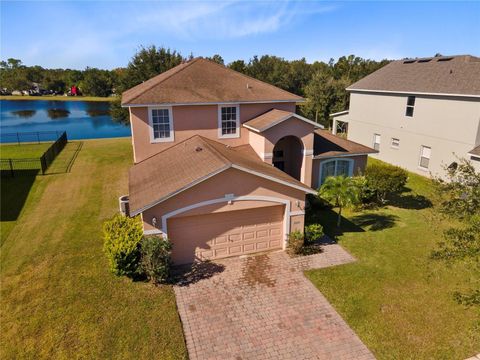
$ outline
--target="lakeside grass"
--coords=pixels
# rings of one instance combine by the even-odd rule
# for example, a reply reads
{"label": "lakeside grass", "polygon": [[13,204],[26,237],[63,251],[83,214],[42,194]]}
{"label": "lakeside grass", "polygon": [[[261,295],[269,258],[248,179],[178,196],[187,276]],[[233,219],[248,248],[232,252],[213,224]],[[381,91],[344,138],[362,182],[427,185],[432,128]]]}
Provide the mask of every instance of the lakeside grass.
{"label": "lakeside grass", "polygon": [[465,359],[480,351],[480,314],[478,310],[457,304],[453,299],[453,292],[479,288],[480,279],[476,278],[475,271],[465,263],[455,263],[449,266],[444,262],[430,259],[431,252],[442,238],[442,231],[453,224],[448,220],[439,218],[434,207],[428,207],[429,200],[434,201],[432,181],[411,173],[407,185],[411,190],[395,200],[393,204],[382,209],[356,212],[345,211],[341,229],[335,228],[336,212],[324,210],[317,214],[327,233],[336,237],[339,243],[359,260],[355,263],[331,268],[307,271],[306,275],[325,296],[375,355],[379,359]]}
{"label": "lakeside grass", "polygon": [[[0,256],[1,304],[0,358],[33,358],[37,359],[66,358],[87,358],[186,359],[187,355],[180,321],[177,313],[173,289],[169,286],[156,287],[150,284],[112,275],[108,270],[107,262],[102,250],[102,222],[118,211],[117,197],[127,192],[127,171],[132,162],[130,138],[85,141],[69,172],[23,179],[24,184],[13,179],[8,183],[2,182],[2,191],[18,194],[7,199],[2,196],[2,208],[7,200],[21,209],[6,222],[2,211],[2,244]],[[58,164],[68,152],[64,150],[51,166],[61,170],[63,164]],[[8,222],[11,228],[4,238],[3,229]],[[74,141],[66,146],[74,146]]]}
{"label": "lakeside grass", "polygon": [[0,95],[0,100],[44,100],[67,101],[79,101],[102,102],[106,101],[110,102],[118,98],[114,96],[110,97],[104,97],[82,96],[73,96],[53,95],[37,96],[23,95],[25,96],[19,95]]}
{"label": "lakeside grass", "polygon": [[40,142],[42,143],[28,144],[23,143],[19,144],[0,144],[0,159],[8,159],[31,158],[40,158],[43,154],[52,144],[52,142]]}

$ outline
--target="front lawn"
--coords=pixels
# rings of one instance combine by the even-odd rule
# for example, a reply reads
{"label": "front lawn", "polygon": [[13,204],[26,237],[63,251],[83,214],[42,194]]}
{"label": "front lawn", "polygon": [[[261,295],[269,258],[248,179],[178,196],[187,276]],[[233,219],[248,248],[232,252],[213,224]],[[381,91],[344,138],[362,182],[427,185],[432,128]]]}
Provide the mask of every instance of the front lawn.
{"label": "front lawn", "polygon": [[40,158],[43,154],[52,144],[52,142],[43,142],[39,144],[0,144],[0,158],[4,159],[33,158]]}
{"label": "front lawn", "polygon": [[463,264],[454,264],[449,267],[443,262],[430,260],[429,256],[438,241],[442,239],[442,231],[449,225],[446,220],[440,218],[430,203],[433,189],[430,180],[410,173],[407,186],[412,190],[394,201],[396,205],[377,210],[356,212],[346,211],[341,229],[335,229],[336,214],[328,210],[308,214],[320,219],[329,234],[336,237],[340,244],[359,260],[355,263],[331,268],[308,271],[306,275],[328,299],[347,322],[379,359],[463,359],[478,353],[480,349],[480,315],[478,311],[458,304],[451,298],[454,291],[480,287],[480,279],[476,279],[473,271]]}
{"label": "front lawn", "polygon": [[[3,234],[4,219],[2,218],[2,243],[0,258],[1,295],[0,299],[1,323],[0,359],[26,358],[32,359],[51,358],[121,359],[136,358],[184,359],[187,355],[180,321],[177,313],[173,290],[170,286],[156,287],[149,284],[116,277],[109,272],[102,248],[101,223],[118,210],[117,197],[127,193],[127,170],[132,161],[130,138],[85,141],[68,173],[55,162],[56,174],[2,182],[2,193],[24,192],[16,211],[9,214],[9,233]],[[2,209],[8,207],[7,199],[2,196]]]}

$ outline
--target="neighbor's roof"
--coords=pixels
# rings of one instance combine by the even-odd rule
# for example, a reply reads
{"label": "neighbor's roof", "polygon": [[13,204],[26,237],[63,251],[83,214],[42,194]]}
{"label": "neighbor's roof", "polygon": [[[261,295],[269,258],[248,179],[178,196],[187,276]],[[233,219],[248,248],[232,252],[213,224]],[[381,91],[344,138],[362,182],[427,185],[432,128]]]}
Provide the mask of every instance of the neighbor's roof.
{"label": "neighbor's roof", "polygon": [[430,58],[401,60],[392,62],[348,87],[347,91],[374,91],[383,92],[406,93],[439,94],[465,96],[480,96],[480,58],[468,55],[461,56],[439,57]]}
{"label": "neighbor's roof", "polygon": [[197,104],[233,102],[237,103],[246,102],[268,102],[272,101],[293,102],[302,102],[303,98],[274,86],[235,71],[212,61],[201,58],[200,57],[179,65],[126,91],[122,95],[122,105],[126,106],[131,105],[178,104]]}
{"label": "neighbor's roof", "polygon": [[470,154],[476,156],[480,156],[480,145],[476,147],[468,152],[468,154]]}
{"label": "neighbor's roof", "polygon": [[371,148],[335,135],[326,130],[316,130],[314,140],[314,158],[322,158],[344,156],[358,155],[365,154],[375,153],[379,152]]}
{"label": "neighbor's roof", "polygon": [[135,215],[213,176],[230,168],[234,168],[310,193],[315,193],[312,189],[280,170],[262,161],[248,144],[233,148],[209,139],[196,135],[134,165],[129,172],[129,200],[132,215]]}
{"label": "neighbor's roof", "polygon": [[272,109],[244,123],[243,126],[254,131],[258,132],[262,132],[293,117],[310,124],[318,128],[323,128],[323,126],[299,115],[292,112],[285,111],[277,109]]}

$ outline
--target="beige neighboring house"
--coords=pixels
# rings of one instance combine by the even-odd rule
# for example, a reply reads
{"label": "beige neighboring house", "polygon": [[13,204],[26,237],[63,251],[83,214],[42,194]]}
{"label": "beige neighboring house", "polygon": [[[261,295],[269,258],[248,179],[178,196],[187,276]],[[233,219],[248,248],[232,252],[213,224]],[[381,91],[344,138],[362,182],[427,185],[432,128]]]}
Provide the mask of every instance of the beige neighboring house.
{"label": "beige neighboring house", "polygon": [[346,132],[348,139],[374,148],[380,152],[373,156],[425,176],[442,176],[444,166],[455,165],[459,158],[466,158],[480,171],[480,58],[466,55],[403,60],[395,61],[346,88],[350,95],[350,103],[349,110],[331,115],[334,121],[334,134],[340,129]]}
{"label": "beige neighboring house", "polygon": [[197,58],[169,70],[125,92],[122,97],[122,106],[129,107],[135,163],[129,171],[129,207],[131,216],[141,215],[145,234],[158,234],[169,238],[173,244],[172,256],[174,263],[179,264],[285,248],[288,234],[295,230],[303,231],[306,194],[316,194],[316,189],[327,176],[343,174],[349,176],[364,168],[368,154],[376,151],[368,147],[339,138],[325,131],[316,123],[296,114],[296,104],[305,100],[301,97],[244,75],[205,59]]}

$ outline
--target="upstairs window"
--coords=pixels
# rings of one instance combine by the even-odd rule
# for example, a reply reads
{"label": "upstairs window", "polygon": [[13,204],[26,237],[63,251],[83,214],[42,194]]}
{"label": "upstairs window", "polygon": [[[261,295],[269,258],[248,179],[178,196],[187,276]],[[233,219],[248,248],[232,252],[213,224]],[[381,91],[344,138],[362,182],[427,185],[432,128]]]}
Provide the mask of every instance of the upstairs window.
{"label": "upstairs window", "polygon": [[239,106],[238,105],[234,106],[219,106],[219,138],[232,138],[239,137],[239,126],[240,120],[239,115]]}
{"label": "upstairs window", "polygon": [[380,150],[380,146],[381,136],[380,134],[374,134],[373,143],[373,148],[378,151]]}
{"label": "upstairs window", "polygon": [[426,146],[421,145],[420,161],[419,164],[420,168],[424,169],[428,169],[429,165],[430,158],[431,154],[431,148]]}
{"label": "upstairs window", "polygon": [[408,96],[407,101],[406,111],[405,116],[412,117],[413,117],[415,101],[415,96]]}
{"label": "upstairs window", "polygon": [[164,142],[173,141],[173,130],[172,113],[171,108],[151,108],[149,111],[149,116],[151,131],[151,142]]}

